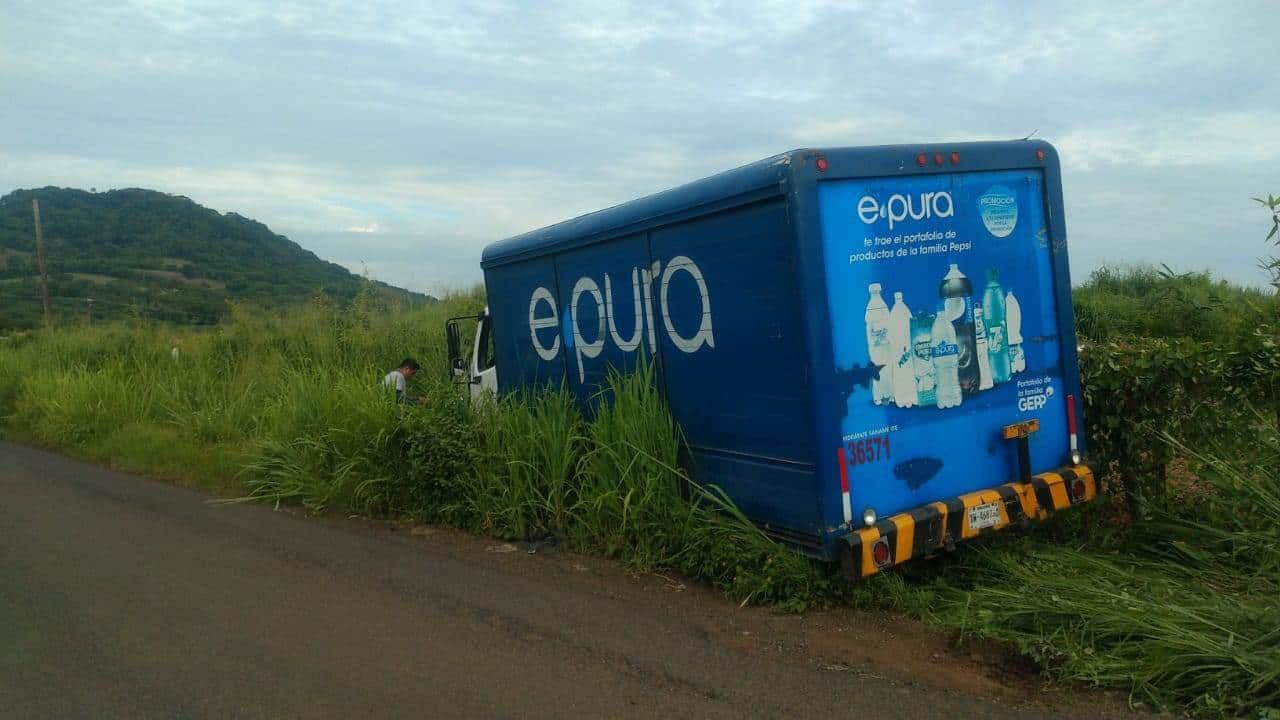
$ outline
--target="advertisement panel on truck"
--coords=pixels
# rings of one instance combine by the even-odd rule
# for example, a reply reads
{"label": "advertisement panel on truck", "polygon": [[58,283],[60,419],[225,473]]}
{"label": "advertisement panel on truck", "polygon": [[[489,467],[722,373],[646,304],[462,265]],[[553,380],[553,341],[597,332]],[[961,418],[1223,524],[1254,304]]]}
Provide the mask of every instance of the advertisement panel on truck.
{"label": "advertisement panel on truck", "polygon": [[872,507],[880,517],[1019,477],[1015,448],[1000,436],[1004,425],[1036,418],[1042,427],[1030,442],[1032,470],[1037,472],[1062,465],[1068,453],[1062,359],[1042,176],[1038,169],[827,181],[819,184],[819,201],[835,367],[844,392],[843,417],[831,447],[837,447],[847,506],[856,515]]}

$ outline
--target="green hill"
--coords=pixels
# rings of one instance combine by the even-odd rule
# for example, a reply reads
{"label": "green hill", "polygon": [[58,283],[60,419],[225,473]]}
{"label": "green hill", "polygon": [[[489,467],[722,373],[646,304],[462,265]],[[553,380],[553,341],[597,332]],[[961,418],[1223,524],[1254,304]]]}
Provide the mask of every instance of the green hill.
{"label": "green hill", "polygon": [[[50,187],[34,190],[17,190],[0,198],[0,330],[34,327],[40,323],[40,300],[31,199],[39,200],[50,278],[50,294],[55,322],[78,322],[88,317],[91,297],[94,320],[140,315],[161,321],[188,324],[211,324],[227,315],[227,299],[269,309],[287,306],[323,293],[337,300],[351,300],[360,290],[363,280],[337,264],[327,262],[259,222],[233,213],[220,214],[187,198],[144,189],[130,189],[95,192]],[[435,298],[374,282],[375,291],[386,301],[410,304],[435,302]]]}

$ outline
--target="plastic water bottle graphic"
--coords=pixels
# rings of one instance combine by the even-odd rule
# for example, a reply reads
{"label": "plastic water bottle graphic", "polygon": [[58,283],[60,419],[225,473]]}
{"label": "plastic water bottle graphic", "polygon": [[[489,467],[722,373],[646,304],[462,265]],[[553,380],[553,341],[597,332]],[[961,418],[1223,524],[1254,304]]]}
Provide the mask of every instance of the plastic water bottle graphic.
{"label": "plastic water bottle graphic", "polygon": [[1026,367],[1024,349],[1022,344],[1023,340],[1021,333],[1021,310],[1020,305],[1013,293],[1009,291],[1006,295],[1006,317],[1008,332],[1009,356],[1012,373],[1019,373],[1024,371]]}
{"label": "plastic water bottle graphic", "polygon": [[1007,343],[1007,333],[1005,299],[1004,291],[999,282],[997,269],[987,268],[987,283],[983,297],[984,319],[987,338],[988,352],[993,382],[997,384],[1009,381],[1011,372],[1009,353]]}
{"label": "plastic water bottle graphic", "polygon": [[936,375],[932,353],[932,328],[935,321],[935,315],[923,315],[911,319],[914,376],[918,404],[923,407],[936,405]]}
{"label": "plastic water bottle graphic", "polygon": [[944,302],[940,307],[932,327],[931,338],[931,351],[936,377],[936,405],[939,409],[959,406],[963,400],[958,372],[958,359],[959,351],[953,323],[946,318]]}
{"label": "plastic water bottle graphic", "polygon": [[871,362],[881,368],[880,377],[872,382],[873,401],[877,406],[893,401],[892,368],[892,357],[889,334],[890,312],[881,295],[881,285],[873,282],[868,288],[870,296],[865,315],[865,324],[868,351]]}
{"label": "plastic water bottle graphic", "polygon": [[980,379],[979,390],[986,390],[993,387],[993,383],[985,329],[984,316],[981,305],[974,305],[974,322],[976,342],[976,355],[978,362]]}
{"label": "plastic water bottle graphic", "polygon": [[895,403],[900,407],[911,407],[915,405],[917,395],[914,374],[911,335],[911,323],[912,317],[909,307],[904,303],[902,292],[894,292],[894,304],[890,314],[889,329],[890,346],[895,363],[893,371],[893,391]]}
{"label": "plastic water bottle graphic", "polygon": [[978,391],[980,381],[979,370],[976,358],[976,342],[973,317],[972,283],[959,269],[957,264],[953,263],[940,286],[940,296],[944,302],[943,315],[952,323],[958,347],[958,375],[961,388],[966,395]]}

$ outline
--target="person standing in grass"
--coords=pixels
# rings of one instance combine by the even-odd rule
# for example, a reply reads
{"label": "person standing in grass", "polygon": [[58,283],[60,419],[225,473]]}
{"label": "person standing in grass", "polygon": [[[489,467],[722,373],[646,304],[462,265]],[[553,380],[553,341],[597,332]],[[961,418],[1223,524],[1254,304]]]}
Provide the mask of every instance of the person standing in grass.
{"label": "person standing in grass", "polygon": [[424,405],[427,401],[427,397],[410,396],[407,391],[407,382],[419,371],[419,366],[414,358],[405,358],[398,368],[388,373],[384,378],[384,388],[394,388],[397,402],[403,404],[413,404]]}

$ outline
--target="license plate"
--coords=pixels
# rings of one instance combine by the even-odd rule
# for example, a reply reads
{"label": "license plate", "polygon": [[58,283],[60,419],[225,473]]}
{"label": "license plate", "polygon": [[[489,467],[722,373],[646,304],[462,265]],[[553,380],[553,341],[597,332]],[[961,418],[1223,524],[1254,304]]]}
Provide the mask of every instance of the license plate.
{"label": "license plate", "polygon": [[991,502],[972,507],[968,509],[968,524],[970,529],[977,530],[992,527],[1000,523],[1000,519],[999,502]]}

